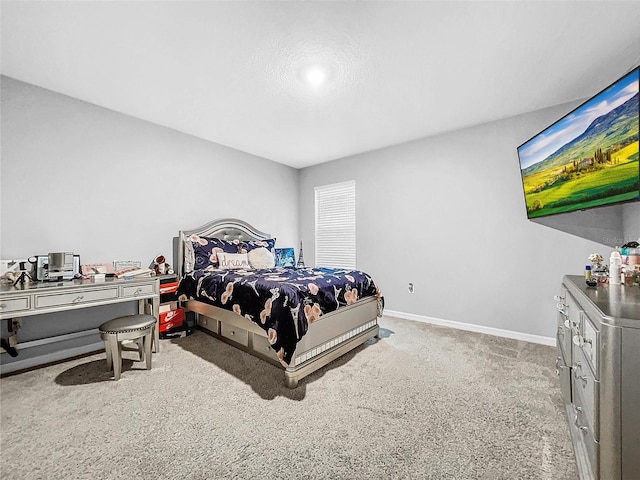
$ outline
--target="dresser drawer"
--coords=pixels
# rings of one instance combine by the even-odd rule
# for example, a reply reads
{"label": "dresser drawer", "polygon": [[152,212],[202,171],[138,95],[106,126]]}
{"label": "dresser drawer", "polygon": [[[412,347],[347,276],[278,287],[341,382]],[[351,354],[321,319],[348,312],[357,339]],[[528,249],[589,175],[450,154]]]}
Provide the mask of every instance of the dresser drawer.
{"label": "dresser drawer", "polygon": [[147,296],[152,295],[156,293],[156,283],[152,284],[134,285],[121,286],[121,297],[132,297]]}
{"label": "dresser drawer", "polygon": [[596,380],[583,352],[578,349],[575,356],[575,361],[573,371],[573,403],[581,409],[577,411],[577,417],[576,421],[582,425],[588,427],[596,440],[599,440],[599,404],[598,400],[599,392],[599,382]]}
{"label": "dresser drawer", "polygon": [[582,316],[582,321],[581,330],[583,341],[580,347],[584,355],[589,362],[594,371],[596,378],[599,378],[598,371],[598,361],[599,335],[597,330],[587,315],[583,313]]}
{"label": "dresser drawer", "polygon": [[118,290],[116,286],[112,288],[93,290],[88,290],[84,289],[73,293],[64,293],[45,295],[37,295],[35,298],[35,308],[41,308],[63,306],[70,306],[93,302],[103,301],[118,298]]}
{"label": "dresser drawer", "polygon": [[221,325],[221,329],[220,333],[222,336],[242,345],[248,346],[248,336],[249,332],[241,328],[236,327],[232,325],[229,325],[223,322]]}
{"label": "dresser drawer", "polygon": [[17,297],[5,299],[0,300],[0,314],[3,314],[17,312],[24,310],[28,310],[30,306],[30,296],[25,296],[23,297]]}
{"label": "dresser drawer", "polygon": [[580,468],[581,473],[580,478],[589,479],[595,479],[608,480],[615,477],[603,477],[599,475],[600,453],[600,444],[594,437],[592,428],[581,423],[579,419],[579,414],[574,407],[574,413],[578,414],[578,419],[570,421],[570,428],[573,432],[572,435],[574,442],[574,449],[579,463],[583,462],[587,469],[585,472]]}
{"label": "dresser drawer", "polygon": [[556,372],[559,378],[562,396],[565,403],[569,405],[572,401],[571,384],[571,375],[572,369],[566,365],[562,356],[561,352],[557,352],[561,354],[556,358]]}

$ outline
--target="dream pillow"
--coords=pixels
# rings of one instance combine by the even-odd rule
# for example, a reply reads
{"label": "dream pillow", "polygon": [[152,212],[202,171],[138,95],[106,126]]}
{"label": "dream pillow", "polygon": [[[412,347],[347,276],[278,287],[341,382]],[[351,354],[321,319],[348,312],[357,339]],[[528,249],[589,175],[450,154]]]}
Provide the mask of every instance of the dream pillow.
{"label": "dream pillow", "polygon": [[251,268],[249,262],[248,257],[246,253],[234,253],[218,252],[217,255],[219,267],[217,268],[230,270],[235,269],[247,269]]}

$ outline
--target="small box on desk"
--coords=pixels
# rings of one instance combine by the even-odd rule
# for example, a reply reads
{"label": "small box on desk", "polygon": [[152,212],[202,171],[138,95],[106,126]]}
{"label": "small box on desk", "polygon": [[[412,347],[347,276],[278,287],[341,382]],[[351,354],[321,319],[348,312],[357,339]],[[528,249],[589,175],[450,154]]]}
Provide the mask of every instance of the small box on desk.
{"label": "small box on desk", "polygon": [[159,313],[159,332],[163,333],[168,331],[182,326],[184,319],[184,310],[181,308],[177,308],[177,309],[165,311]]}

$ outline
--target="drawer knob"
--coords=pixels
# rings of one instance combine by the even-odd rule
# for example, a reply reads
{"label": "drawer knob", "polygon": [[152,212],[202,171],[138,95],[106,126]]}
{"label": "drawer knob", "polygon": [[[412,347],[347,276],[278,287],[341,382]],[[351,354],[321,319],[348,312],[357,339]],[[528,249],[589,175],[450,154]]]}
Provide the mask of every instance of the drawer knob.
{"label": "drawer knob", "polygon": [[6,308],[6,304],[2,303],[4,304],[0,304],[0,309],[2,309]]}
{"label": "drawer knob", "polygon": [[81,301],[84,297],[83,295],[79,295],[79,296],[75,298],[75,299],[71,302],[75,304]]}
{"label": "drawer knob", "polygon": [[142,291],[142,290],[139,286],[133,294],[133,296],[138,296]]}
{"label": "drawer knob", "polygon": [[554,298],[555,301],[558,302],[564,302],[565,298],[563,296],[559,295],[555,295]]}

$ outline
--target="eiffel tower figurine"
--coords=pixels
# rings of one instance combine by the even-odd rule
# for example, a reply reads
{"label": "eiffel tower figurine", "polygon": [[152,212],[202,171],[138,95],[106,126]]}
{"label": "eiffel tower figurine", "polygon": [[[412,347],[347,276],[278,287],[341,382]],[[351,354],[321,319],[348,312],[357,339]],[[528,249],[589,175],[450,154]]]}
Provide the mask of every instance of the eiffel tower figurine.
{"label": "eiffel tower figurine", "polygon": [[302,241],[300,241],[300,245],[299,256],[298,261],[296,265],[297,268],[304,268],[306,267],[304,261],[303,252]]}

